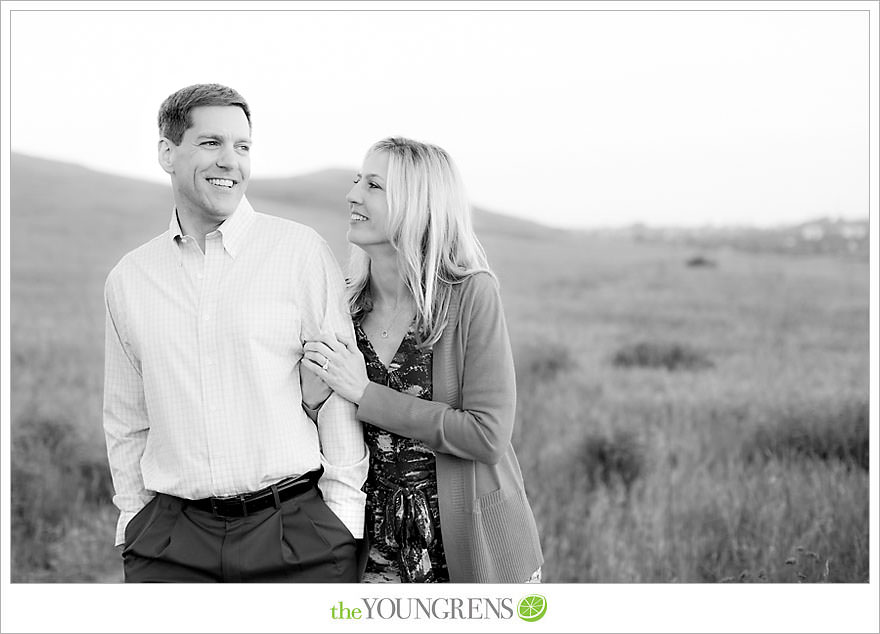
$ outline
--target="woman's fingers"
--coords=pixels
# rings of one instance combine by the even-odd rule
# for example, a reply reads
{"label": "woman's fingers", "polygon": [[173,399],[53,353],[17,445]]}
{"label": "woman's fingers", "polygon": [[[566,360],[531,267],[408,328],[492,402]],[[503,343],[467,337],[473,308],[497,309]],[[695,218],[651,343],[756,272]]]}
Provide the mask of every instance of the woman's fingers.
{"label": "woman's fingers", "polygon": [[322,368],[321,365],[312,360],[307,358],[302,359],[301,366],[311,373],[316,375],[324,381],[326,374]]}
{"label": "woman's fingers", "polygon": [[[323,356],[328,357],[333,354],[335,348],[333,348],[322,341],[309,341],[305,343],[304,348],[305,353],[309,353],[309,352],[322,354]],[[334,345],[338,345],[338,343]]]}
{"label": "woman's fingers", "polygon": [[332,339],[322,335],[321,339],[305,342],[304,347],[304,352],[315,352],[329,358],[333,353],[342,353],[347,352],[356,354],[359,351],[355,340],[346,333],[336,333]]}
{"label": "woman's fingers", "polygon": [[358,404],[369,382],[362,356],[354,339],[346,333],[337,333],[330,336],[334,341],[327,341],[322,333],[321,339],[304,342],[303,364],[308,370],[321,378],[325,384],[342,397]]}
{"label": "woman's fingers", "polygon": [[303,358],[316,365],[320,369],[324,369],[325,365],[329,365],[330,360],[328,356],[319,352],[306,351]]}
{"label": "woman's fingers", "polygon": [[337,332],[335,335],[338,342],[343,346],[350,352],[354,352],[357,348],[356,342],[351,336],[346,333]]}

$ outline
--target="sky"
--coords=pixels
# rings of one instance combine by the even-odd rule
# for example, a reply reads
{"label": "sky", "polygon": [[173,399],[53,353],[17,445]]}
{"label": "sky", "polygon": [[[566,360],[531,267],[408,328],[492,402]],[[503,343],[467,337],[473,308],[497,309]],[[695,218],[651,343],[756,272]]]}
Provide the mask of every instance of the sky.
{"label": "sky", "polygon": [[[515,10],[512,3],[482,3],[494,10],[405,10],[437,5],[385,3],[396,10],[224,11],[125,10],[125,3],[105,2],[101,11],[12,11],[10,68],[11,150],[76,163],[104,171],[167,183],[156,161],[156,114],[163,98],[192,83],[217,82],[234,87],[246,97],[253,112],[253,178],[287,176],[333,167],[357,170],[369,145],[385,136],[404,135],[446,148],[459,166],[474,205],[560,227],[612,227],[636,223],[673,226],[785,224],[825,216],[865,219],[868,215],[868,15],[859,11],[636,11],[637,3],[605,4],[620,11]],[[555,3],[552,7],[591,8],[581,3]]]}

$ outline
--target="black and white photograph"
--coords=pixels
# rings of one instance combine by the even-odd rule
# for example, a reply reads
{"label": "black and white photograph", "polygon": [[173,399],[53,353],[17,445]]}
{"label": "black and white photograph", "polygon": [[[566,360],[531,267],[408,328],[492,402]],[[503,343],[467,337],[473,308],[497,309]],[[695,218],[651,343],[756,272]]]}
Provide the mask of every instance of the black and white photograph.
{"label": "black and white photograph", "polygon": [[875,631],[880,625],[878,594],[877,327],[878,2],[37,2],[9,1],[2,9],[2,521],[3,628],[7,631],[615,631]]}

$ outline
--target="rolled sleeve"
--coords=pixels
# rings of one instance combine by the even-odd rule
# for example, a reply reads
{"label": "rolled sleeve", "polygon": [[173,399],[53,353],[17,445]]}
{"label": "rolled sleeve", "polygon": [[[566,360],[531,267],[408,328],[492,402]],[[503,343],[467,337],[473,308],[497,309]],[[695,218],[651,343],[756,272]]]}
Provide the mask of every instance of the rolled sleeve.
{"label": "rolled sleeve", "polygon": [[327,505],[346,526],[355,538],[363,538],[366,496],[362,490],[369,467],[369,454],[363,439],[362,425],[354,418],[354,405],[334,393],[318,412],[318,428],[322,449],[321,463],[324,468],[324,473],[318,484]]}
{"label": "rolled sleeve", "polygon": [[[319,487],[328,506],[346,526],[356,539],[363,536],[366,495],[362,491],[369,465],[369,455],[363,436],[363,427],[356,417],[354,404],[332,393],[317,412],[317,427],[322,453],[321,458],[324,474],[319,482]],[[342,274],[326,242],[321,239],[311,260],[313,268],[307,275],[310,303],[303,332],[307,339],[315,339],[321,332],[344,334],[354,340],[354,330],[346,307]]]}

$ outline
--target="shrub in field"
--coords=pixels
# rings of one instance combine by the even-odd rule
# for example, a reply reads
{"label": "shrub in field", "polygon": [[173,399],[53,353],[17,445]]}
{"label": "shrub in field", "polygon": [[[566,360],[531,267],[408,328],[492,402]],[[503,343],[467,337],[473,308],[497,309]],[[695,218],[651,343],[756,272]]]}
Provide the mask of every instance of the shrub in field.
{"label": "shrub in field", "polygon": [[704,256],[699,255],[693,257],[686,260],[686,266],[693,268],[698,268],[702,267],[707,268],[715,268],[717,265],[716,261],[711,259]]}
{"label": "shrub in field", "polygon": [[584,441],[581,460],[591,489],[601,485],[612,487],[622,485],[628,492],[635,481],[642,475],[645,465],[644,452],[634,433],[626,431],[617,431],[611,437],[599,434],[590,434]]}
{"label": "shrub in field", "polygon": [[774,423],[756,430],[743,446],[743,453],[748,462],[762,459],[799,458],[826,461],[834,460],[868,470],[869,430],[868,426],[869,414],[867,402],[839,404],[815,404],[811,407],[798,410],[791,410],[781,413]]}
{"label": "shrub in field", "polygon": [[515,362],[518,385],[534,385],[540,383],[548,383],[564,372],[572,369],[576,365],[570,349],[556,342],[538,341],[518,348],[515,353]]}
{"label": "shrub in field", "polygon": [[663,368],[671,371],[682,370],[698,370],[713,367],[712,361],[702,352],[684,344],[663,342],[641,342],[621,348],[614,356],[612,362],[617,367],[628,367]]}
{"label": "shrub in field", "polygon": [[86,508],[108,505],[112,495],[112,485],[103,447],[92,446],[82,439],[73,426],[63,421],[23,417],[17,421],[12,434],[11,471],[11,501],[13,556],[12,578],[19,581],[26,571],[49,570],[52,566],[51,545],[63,535],[68,527],[78,519]]}

